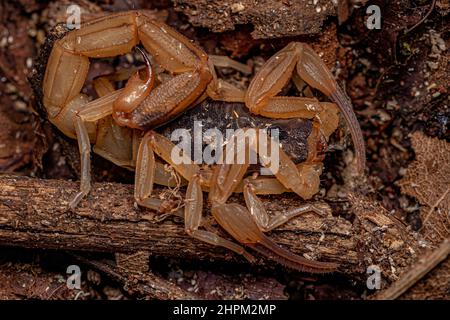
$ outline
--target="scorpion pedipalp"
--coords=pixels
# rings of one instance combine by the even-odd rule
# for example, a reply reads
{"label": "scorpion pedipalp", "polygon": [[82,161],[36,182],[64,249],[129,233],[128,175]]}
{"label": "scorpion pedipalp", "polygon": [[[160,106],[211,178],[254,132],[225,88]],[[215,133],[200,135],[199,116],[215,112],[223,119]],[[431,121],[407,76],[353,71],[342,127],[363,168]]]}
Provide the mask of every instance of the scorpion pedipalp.
{"label": "scorpion pedipalp", "polygon": [[280,97],[276,96],[288,82],[294,71],[310,86],[320,91],[330,98],[340,109],[349,127],[354,145],[359,173],[363,175],[365,167],[365,150],[363,136],[349,99],[337,83],[333,76],[319,56],[307,44],[292,42],[268,60],[255,76],[249,86],[245,99],[246,104],[251,112],[274,118],[283,118],[296,117],[311,118],[316,117],[320,119],[323,112],[328,106],[314,98],[300,97]]}

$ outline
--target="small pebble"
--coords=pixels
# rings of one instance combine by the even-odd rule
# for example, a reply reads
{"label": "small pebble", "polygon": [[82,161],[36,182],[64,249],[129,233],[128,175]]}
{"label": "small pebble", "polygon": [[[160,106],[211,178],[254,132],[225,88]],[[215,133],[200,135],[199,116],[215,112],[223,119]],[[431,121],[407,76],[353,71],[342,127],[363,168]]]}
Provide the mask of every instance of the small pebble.
{"label": "small pebble", "polygon": [[433,99],[434,98],[436,98],[440,96],[441,94],[439,91],[432,94]]}
{"label": "small pebble", "polygon": [[26,60],[26,64],[27,68],[30,68],[28,69],[32,68],[33,64],[32,58],[30,57],[29,56]]}
{"label": "small pebble", "polygon": [[20,111],[26,111],[27,109],[27,104],[24,102],[20,100],[18,100],[14,102],[14,106],[15,110]]}
{"label": "small pebble", "polygon": [[134,61],[133,55],[128,53],[125,57],[128,63],[129,62],[131,65]]}
{"label": "small pebble", "polygon": [[6,88],[5,92],[8,93],[8,94],[17,92],[17,88],[12,84],[11,83],[7,83],[6,86]]}
{"label": "small pebble", "polygon": [[231,8],[230,6],[232,12],[235,13],[241,12],[241,11],[245,10],[245,6],[240,2],[239,3],[235,3],[231,5]]}
{"label": "small pebble", "polygon": [[429,91],[437,86],[436,83],[434,83],[430,84],[429,86],[427,86],[426,90]]}
{"label": "small pebble", "polygon": [[427,64],[430,69],[435,70],[439,68],[439,63],[437,62],[427,61]]}

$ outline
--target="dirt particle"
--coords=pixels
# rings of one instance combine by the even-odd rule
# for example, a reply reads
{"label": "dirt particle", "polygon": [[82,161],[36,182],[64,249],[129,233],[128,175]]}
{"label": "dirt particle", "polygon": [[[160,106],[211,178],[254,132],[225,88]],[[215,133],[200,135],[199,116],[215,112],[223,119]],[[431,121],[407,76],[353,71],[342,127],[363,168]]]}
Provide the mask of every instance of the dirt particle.
{"label": "dirt particle", "polygon": [[232,13],[238,13],[243,11],[244,9],[245,11],[245,6],[240,2],[236,3],[234,3],[231,5],[231,9]]}

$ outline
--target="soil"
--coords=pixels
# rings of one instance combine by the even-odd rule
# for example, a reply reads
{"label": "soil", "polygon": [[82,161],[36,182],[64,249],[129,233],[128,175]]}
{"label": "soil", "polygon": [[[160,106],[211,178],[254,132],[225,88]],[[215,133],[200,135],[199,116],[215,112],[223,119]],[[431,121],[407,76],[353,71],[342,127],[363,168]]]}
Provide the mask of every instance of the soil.
{"label": "soil", "polygon": [[[311,45],[337,77],[349,95],[363,131],[367,149],[367,179],[359,193],[372,207],[381,208],[408,231],[410,239],[421,239],[421,204],[416,198],[402,194],[398,183],[416,156],[409,137],[418,130],[429,137],[450,142],[450,98],[448,93],[450,78],[450,27],[448,23],[450,8],[447,0],[432,1],[433,10],[428,14],[432,4],[424,0],[370,1],[381,8],[382,25],[380,30],[367,30],[366,1],[264,0],[255,5],[253,0],[229,1],[173,0],[141,1],[137,0],[55,1],[18,0],[13,2],[0,1],[0,172],[50,179],[78,179],[79,165],[77,145],[47,122],[41,105],[39,88],[46,55],[50,52],[44,41],[55,34],[55,25],[65,22],[67,5],[75,3],[82,8],[82,20],[111,12],[143,8],[153,10],[156,18],[164,21],[200,45],[209,54],[227,55],[252,67],[255,71],[272,55],[291,41],[301,41]],[[203,298],[298,299],[366,299],[375,293],[365,288],[364,273],[358,278],[342,275],[315,276],[270,269],[256,270],[241,264],[199,263],[152,256],[150,265],[154,273]],[[93,267],[86,266],[87,272],[83,273],[81,290],[68,290],[65,284],[67,265],[77,264],[70,252],[5,248],[0,248],[0,299],[137,299],[146,295],[124,289],[123,284]],[[326,157],[319,198],[327,200],[332,206],[335,214],[353,221],[359,210],[367,210],[368,205],[358,207],[342,193],[358,183],[348,177],[347,162],[352,157],[351,144],[346,128],[342,125],[332,138]],[[402,297],[406,299],[450,299],[450,275],[448,259]],[[133,183],[133,174],[93,155],[94,181],[101,182]],[[137,58],[130,54],[124,57],[95,63],[88,78],[114,71],[116,67],[136,65]],[[240,87],[247,87],[250,77],[223,68],[218,75]],[[415,262],[404,252],[404,260],[399,265],[406,269]],[[93,254],[92,259],[112,259],[99,254]],[[418,240],[410,247],[421,248]],[[420,251],[432,250],[425,245]]]}

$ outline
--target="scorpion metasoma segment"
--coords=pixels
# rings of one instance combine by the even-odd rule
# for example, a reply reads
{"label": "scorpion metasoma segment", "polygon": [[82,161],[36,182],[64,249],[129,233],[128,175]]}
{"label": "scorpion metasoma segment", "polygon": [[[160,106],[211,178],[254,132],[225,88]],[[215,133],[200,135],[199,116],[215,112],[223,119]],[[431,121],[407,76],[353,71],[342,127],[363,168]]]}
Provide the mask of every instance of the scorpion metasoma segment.
{"label": "scorpion metasoma segment", "polygon": [[[172,185],[161,160],[167,163],[188,183],[184,212],[186,232],[199,240],[225,247],[243,255],[250,260],[254,259],[243,247],[202,228],[203,192],[209,192],[209,201],[214,218],[235,240],[290,267],[311,272],[331,272],[338,266],[329,262],[317,262],[295,255],[280,247],[263,234],[305,212],[329,214],[328,205],[306,204],[270,218],[256,194],[273,194],[292,191],[304,199],[310,199],[318,192],[322,165],[314,150],[325,141],[337,128],[340,110],[350,127],[355,147],[359,171],[363,172],[365,159],[362,135],[349,101],[324,64],[309,46],[299,43],[291,43],[268,61],[255,76],[246,93],[217,77],[213,66],[230,67],[249,74],[249,68],[226,57],[209,56],[193,43],[163,23],[152,20],[146,11],[131,11],[109,15],[84,23],[79,30],[69,32],[54,44],[47,66],[43,84],[44,102],[50,121],[68,136],[78,140],[81,158],[81,190],[69,204],[73,209],[90,191],[90,151],[92,143],[96,153],[118,165],[135,171],[135,200],[141,206],[164,212],[163,200],[151,197],[154,183]],[[269,118],[310,118],[313,124],[308,140],[310,156],[302,163],[294,163],[286,152],[279,145],[279,170],[271,177],[256,177],[248,172],[250,163],[217,164],[210,167],[197,165],[186,154],[183,163],[175,163],[171,156],[176,146],[166,137],[153,130],[170,121],[189,108],[208,98],[230,102],[244,102],[250,113]],[[93,100],[81,92],[87,77],[91,58],[113,57],[130,52],[140,43],[145,50],[138,48],[144,58],[146,68],[128,70],[94,79],[93,86],[99,97]],[[336,103],[320,102],[311,95],[306,97],[276,97],[292,76],[297,89],[303,90],[306,84],[321,91]],[[259,152],[259,146],[273,141],[249,140],[239,152]],[[246,207],[227,201],[233,192],[244,192]],[[124,88],[116,89],[115,82],[128,79]],[[263,166],[269,166],[268,161],[260,160]]]}

